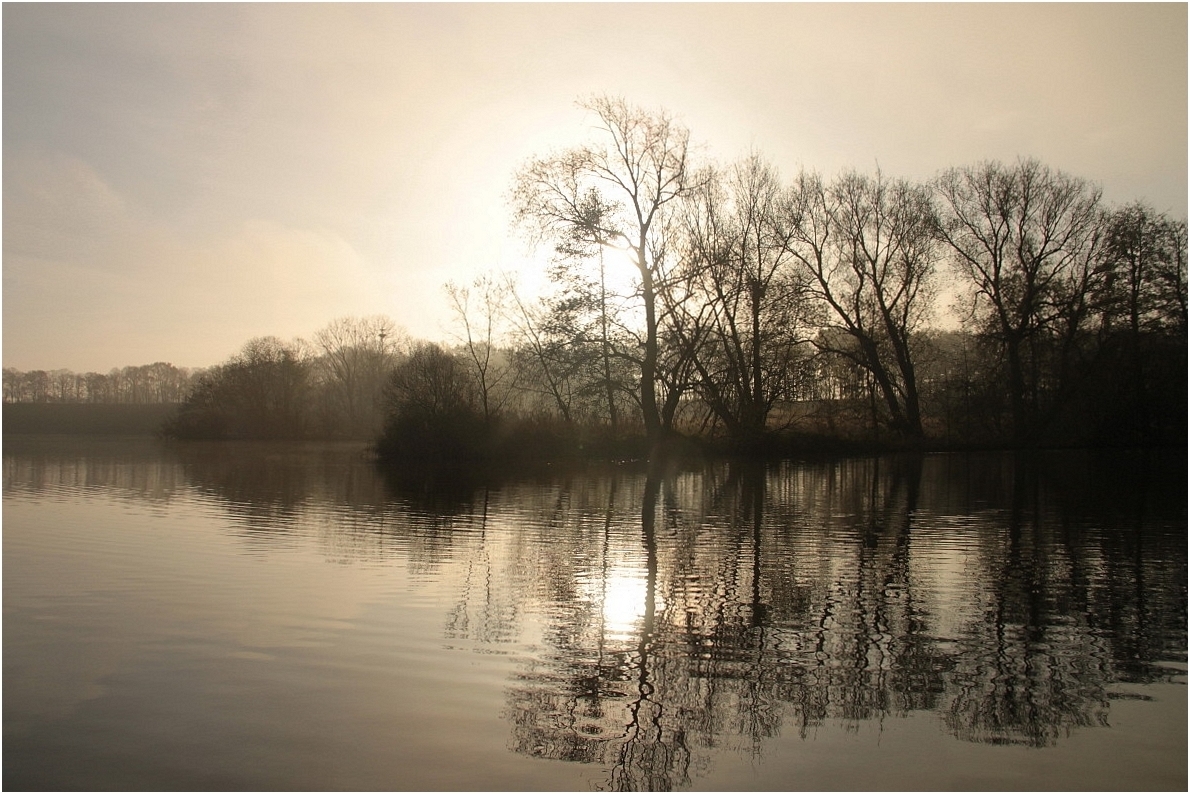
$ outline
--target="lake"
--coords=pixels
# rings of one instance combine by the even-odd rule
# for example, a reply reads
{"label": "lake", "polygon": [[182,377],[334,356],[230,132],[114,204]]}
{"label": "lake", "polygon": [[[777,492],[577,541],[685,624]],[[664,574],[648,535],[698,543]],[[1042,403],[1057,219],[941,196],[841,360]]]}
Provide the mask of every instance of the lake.
{"label": "lake", "polygon": [[8,436],[3,447],[3,785],[13,789],[789,790],[794,789],[1185,789],[1187,784],[1187,475],[1185,453],[990,453],[709,465],[653,471],[627,463],[495,478],[385,476],[353,445],[165,444],[149,440]]}

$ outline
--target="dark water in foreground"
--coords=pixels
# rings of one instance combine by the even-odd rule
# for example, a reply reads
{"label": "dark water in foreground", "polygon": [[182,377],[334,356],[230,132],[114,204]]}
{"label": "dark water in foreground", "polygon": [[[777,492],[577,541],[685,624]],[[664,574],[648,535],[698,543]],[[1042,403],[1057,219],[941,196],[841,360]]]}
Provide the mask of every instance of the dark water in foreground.
{"label": "dark water in foreground", "polygon": [[6,789],[938,789],[1186,789],[1187,476],[1184,456],[982,455],[710,467],[653,477],[627,466],[490,484],[387,482],[351,447],[200,446],[168,449],[146,442],[9,439],[3,457],[3,782]]}

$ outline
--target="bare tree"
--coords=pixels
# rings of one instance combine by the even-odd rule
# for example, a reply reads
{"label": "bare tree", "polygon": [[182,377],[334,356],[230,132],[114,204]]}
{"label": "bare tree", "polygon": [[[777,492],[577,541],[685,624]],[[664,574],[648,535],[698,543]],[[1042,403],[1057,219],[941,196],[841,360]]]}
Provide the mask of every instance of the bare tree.
{"label": "bare tree", "polygon": [[462,327],[461,344],[475,379],[485,422],[492,422],[512,397],[517,373],[508,357],[499,349],[508,307],[508,295],[499,280],[486,274],[475,279],[470,287],[462,287],[450,281],[445,287],[457,319]]}
{"label": "bare tree", "polygon": [[543,297],[533,303],[525,299],[510,280],[507,292],[513,307],[513,321],[518,336],[515,357],[521,375],[518,379],[523,389],[543,395],[567,424],[575,420],[576,404],[585,388],[589,369],[589,343],[582,301],[569,296],[553,299]]}
{"label": "bare tree", "polygon": [[453,355],[433,343],[423,343],[415,347],[406,361],[395,370],[389,384],[390,400],[402,410],[434,416],[450,417],[460,411],[473,411],[477,407],[478,397],[471,379],[466,375]]}
{"label": "bare tree", "polygon": [[458,358],[435,344],[422,343],[415,346],[393,371],[387,391],[387,412],[385,429],[376,446],[381,457],[398,462],[461,461],[482,451],[485,443],[485,421],[479,410],[480,402],[475,380]]}
{"label": "bare tree", "polygon": [[240,351],[226,362],[210,369],[200,378],[175,416],[166,424],[165,433],[179,437],[210,438],[295,438],[305,436],[310,428],[310,355],[299,341],[285,342],[275,337],[261,337],[250,340]]}
{"label": "bare tree", "polygon": [[28,402],[37,400],[58,403],[132,403],[141,404],[181,402],[197,376],[197,372],[163,362],[113,369],[110,375],[95,373],[76,373],[68,369],[59,369],[46,373],[39,371],[27,373],[11,368],[5,368],[4,398],[6,402]]}
{"label": "bare tree", "polygon": [[788,197],[785,214],[791,251],[814,281],[813,291],[827,308],[827,327],[839,333],[820,334],[817,341],[821,349],[854,362],[868,373],[888,415],[888,424],[896,431],[911,438],[921,438],[923,431],[912,341],[930,309],[930,282],[935,269],[934,214],[928,190],[901,180],[845,172],[827,187],[817,175],[802,173]]}
{"label": "bare tree", "polygon": [[354,437],[372,437],[380,428],[382,417],[381,406],[385,385],[401,351],[408,345],[408,335],[387,316],[339,317],[314,334],[314,343],[321,354],[324,378],[323,386],[330,399],[332,413],[342,418],[342,432]]}
{"label": "bare tree", "polygon": [[668,430],[658,398],[658,387],[666,388],[659,367],[660,351],[658,283],[665,266],[664,257],[667,251],[665,215],[690,189],[688,161],[689,133],[665,112],[650,113],[627,104],[623,99],[598,96],[579,104],[595,116],[596,141],[528,164],[517,174],[513,195],[518,222],[531,226],[558,246],[617,246],[630,254],[639,277],[641,305],[644,313],[644,335],[640,365],[640,399],[643,422],[650,440],[658,441]]}
{"label": "bare tree", "polygon": [[1107,290],[1111,313],[1122,318],[1133,337],[1138,336],[1143,330],[1180,329],[1185,333],[1187,312],[1186,253],[1186,221],[1175,221],[1138,202],[1109,212],[1105,253],[1111,268],[1111,283]]}
{"label": "bare tree", "polygon": [[714,171],[689,198],[685,218],[687,255],[683,258],[696,286],[699,316],[678,325],[680,329],[706,328],[706,341],[696,355],[700,394],[734,437],[755,437],[763,431],[775,400],[788,397],[797,348],[801,344],[807,300],[805,281],[791,253],[789,230],[780,224],[778,216],[782,190],[776,171],[755,154],[725,171]]}
{"label": "bare tree", "polygon": [[1071,344],[1089,314],[1088,300],[1107,273],[1095,267],[1102,242],[1100,190],[1085,181],[1051,169],[1034,160],[1022,160],[1011,166],[993,162],[945,171],[935,183],[941,213],[940,234],[950,249],[956,267],[974,291],[971,316],[985,335],[999,344],[1007,365],[1007,383],[1015,441],[1025,443],[1038,428],[1039,397],[1043,379],[1044,352]]}
{"label": "bare tree", "polygon": [[1095,414],[1102,415],[1100,435],[1149,443],[1166,441],[1181,435],[1176,428],[1185,415],[1186,279],[1186,221],[1175,221],[1139,202],[1107,212],[1103,267],[1107,273],[1093,299],[1100,316],[1096,337],[1098,373],[1091,372],[1080,387],[1093,409],[1084,423],[1095,424]]}

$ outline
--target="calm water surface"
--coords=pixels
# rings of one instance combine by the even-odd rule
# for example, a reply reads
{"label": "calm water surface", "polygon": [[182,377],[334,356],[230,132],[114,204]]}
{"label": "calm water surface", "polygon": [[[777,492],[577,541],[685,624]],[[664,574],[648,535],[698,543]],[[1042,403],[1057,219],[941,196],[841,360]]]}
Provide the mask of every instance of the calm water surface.
{"label": "calm water surface", "polygon": [[1185,456],[1052,454],[1026,458],[999,454],[710,467],[652,474],[627,465],[490,482],[392,480],[375,471],[356,446],[161,446],[152,442],[9,438],[3,455],[3,781],[5,789],[481,789],[485,790],[856,789],[1186,789],[1187,558]]}

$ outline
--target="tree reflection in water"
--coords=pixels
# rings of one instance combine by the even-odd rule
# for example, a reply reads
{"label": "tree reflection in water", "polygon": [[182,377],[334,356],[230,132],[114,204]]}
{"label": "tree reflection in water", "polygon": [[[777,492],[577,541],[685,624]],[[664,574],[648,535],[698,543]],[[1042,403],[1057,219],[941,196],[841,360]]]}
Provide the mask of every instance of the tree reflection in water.
{"label": "tree reflection in water", "polygon": [[170,499],[186,485],[224,505],[244,542],[264,548],[296,528],[315,529],[336,558],[401,556],[412,574],[457,582],[457,596],[444,627],[451,648],[518,654],[519,670],[507,687],[505,711],[514,752],[599,765],[607,770],[606,789],[680,789],[709,765],[713,747],[759,756],[767,738],[792,731],[805,738],[827,722],[853,727],[919,712],[934,712],[951,735],[967,741],[1047,746],[1077,728],[1107,724],[1120,685],[1170,679],[1176,671],[1161,662],[1186,662],[1185,462],[1155,464],[1145,457],[1112,462],[1063,454],[1046,457],[999,455],[715,465],[690,471],[617,469],[506,481],[375,477],[358,454],[320,448],[236,447],[236,454],[200,445],[176,449],[171,465],[68,454],[5,458],[6,480],[34,488],[99,481],[138,498]]}
{"label": "tree reflection in water", "polygon": [[517,584],[524,602],[534,593],[544,602],[542,646],[509,687],[506,712],[514,751],[538,757],[605,765],[609,790],[681,789],[708,762],[712,746],[758,755],[765,739],[792,728],[803,736],[829,721],[851,725],[924,711],[937,712],[952,735],[964,740],[1045,746],[1078,727],[1106,724],[1112,684],[1168,676],[1154,661],[1184,659],[1186,617],[1184,523],[1145,520],[1108,530],[1065,514],[1029,460],[931,458],[924,504],[922,458],[814,464],[733,465],[692,472],[624,474],[559,484],[538,524],[549,529],[548,549]]}

